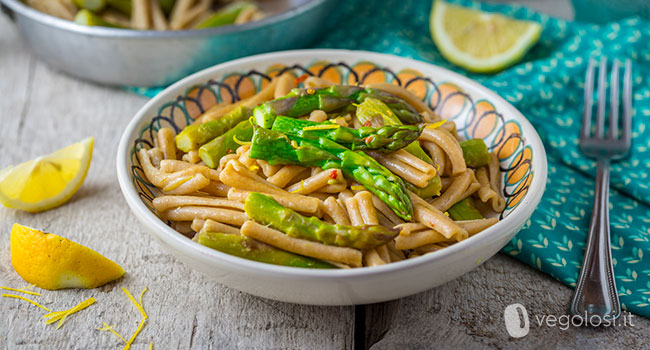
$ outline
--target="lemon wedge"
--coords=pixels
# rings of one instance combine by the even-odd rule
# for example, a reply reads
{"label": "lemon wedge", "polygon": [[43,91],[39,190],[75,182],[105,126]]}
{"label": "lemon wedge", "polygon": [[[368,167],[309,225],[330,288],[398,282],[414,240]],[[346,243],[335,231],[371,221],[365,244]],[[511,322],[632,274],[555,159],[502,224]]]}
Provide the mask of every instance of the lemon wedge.
{"label": "lemon wedge", "polygon": [[480,73],[486,73],[499,71],[515,63],[538,41],[542,28],[540,24],[530,21],[515,20],[500,14],[489,13],[449,4],[440,0],[435,0],[430,15],[430,28],[432,37],[441,54],[449,61],[469,71]]}
{"label": "lemon wedge", "polygon": [[38,212],[54,208],[68,201],[81,186],[87,174],[91,161],[93,146],[93,138],[88,138],[80,142],[73,144],[48,155],[13,166],[8,167],[0,171],[0,202],[7,207],[19,209],[31,212]]}
{"label": "lemon wedge", "polygon": [[27,282],[44,289],[54,290],[68,288],[95,288],[117,279],[121,277],[125,272],[119,265],[98,253],[84,246],[54,234],[44,232],[15,223],[12,228],[10,239],[11,261],[16,272]]}

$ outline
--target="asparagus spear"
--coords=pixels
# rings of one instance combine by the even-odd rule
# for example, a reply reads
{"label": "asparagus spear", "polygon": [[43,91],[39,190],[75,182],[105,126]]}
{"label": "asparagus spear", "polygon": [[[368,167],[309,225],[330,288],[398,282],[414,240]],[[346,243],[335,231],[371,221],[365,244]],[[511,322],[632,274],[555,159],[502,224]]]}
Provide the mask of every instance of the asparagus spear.
{"label": "asparagus spear", "polygon": [[199,149],[199,156],[209,168],[215,168],[219,165],[219,160],[224,156],[235,151],[239,147],[239,143],[237,141],[247,142],[251,140],[253,133],[253,126],[249,120],[244,120],[238,124],[233,128],[222,135],[203,145]]}
{"label": "asparagus spear", "polygon": [[468,197],[456,203],[448,209],[449,216],[454,220],[470,220],[483,219],[484,217],[477,208],[476,209],[473,199],[470,197]]}
{"label": "asparagus spear", "polygon": [[240,235],[210,232],[201,232],[198,237],[198,242],[203,245],[222,252],[232,255],[247,259],[276,265],[307,268],[324,268],[326,269],[335,268],[335,266],[319,260],[287,252]]}
{"label": "asparagus spear", "polygon": [[233,24],[241,12],[246,9],[250,7],[255,7],[255,5],[247,1],[242,1],[238,2],[235,2],[220,9],[210,16],[203,21],[197,24],[194,28],[196,29],[200,29],[216,27],[226,25]]}
{"label": "asparagus spear", "polygon": [[315,217],[305,217],[290,209],[284,207],[268,196],[258,193],[251,193],[246,199],[244,208],[248,217],[262,224],[270,226],[285,233],[291,237],[310,240],[325,244],[360,249],[370,249],[384,244],[396,236],[397,232],[393,230],[380,225],[349,226],[343,225],[333,225],[320,220]]}
{"label": "asparagus spear", "polygon": [[488,165],[490,159],[490,155],[487,147],[482,139],[471,139],[459,143],[462,149],[464,158],[467,166],[474,168],[483,166]]}
{"label": "asparagus spear", "polygon": [[333,141],[353,150],[358,150],[371,149],[389,153],[402,148],[418,138],[421,132],[421,128],[409,125],[385,126],[380,128],[364,127],[356,129],[349,128],[328,122],[321,123],[279,116],[275,120],[272,129],[276,131],[281,132],[291,137],[295,136],[307,139],[312,139],[325,138]]}
{"label": "asparagus spear", "polygon": [[73,0],[74,4],[79,8],[82,9],[86,9],[95,12],[101,11],[106,5],[106,0]]}
{"label": "asparagus spear", "polygon": [[420,123],[422,119],[415,109],[402,99],[384,91],[376,89],[364,89],[357,86],[349,86],[337,85],[321,89],[293,89],[288,95],[265,103],[255,108],[254,114],[257,125],[267,128],[272,126],[276,116],[283,115],[291,117],[297,117],[305,115],[314,110],[319,109],[329,113],[349,106],[353,103],[362,103],[368,98],[374,98],[383,102],[402,123],[409,124],[415,124]]}
{"label": "asparagus spear", "polygon": [[356,152],[325,138],[313,139],[305,139],[293,136],[290,138],[286,135],[273,130],[255,127],[250,154],[250,158],[267,160],[270,164],[295,164],[307,166],[318,166],[324,169],[337,168],[341,169],[346,177],[354,179],[385,202],[396,214],[406,220],[411,220],[413,211],[412,204],[406,192],[406,187],[402,179],[391,172],[372,158],[360,151]]}
{"label": "asparagus spear", "polygon": [[190,125],[183,129],[183,131],[176,136],[176,144],[178,148],[185,152],[198,149],[202,145],[223,134],[241,122],[247,120],[251,115],[251,109],[241,106],[220,118],[202,124]]}
{"label": "asparagus spear", "polygon": [[81,25],[92,26],[98,26],[118,28],[123,28],[123,27],[113,24],[96,15],[90,11],[86,9],[80,9],[77,13],[74,19],[74,22]]}
{"label": "asparagus spear", "polygon": [[[401,121],[397,118],[389,107],[383,102],[374,98],[366,98],[357,108],[356,116],[362,125],[378,126],[385,125],[402,125]],[[430,180],[425,188],[421,188],[413,185],[407,182],[406,184],[408,189],[423,198],[428,198],[439,194],[442,187],[441,181],[438,174]],[[432,160],[421,147],[417,139],[403,149],[420,159],[432,165],[434,165]]]}

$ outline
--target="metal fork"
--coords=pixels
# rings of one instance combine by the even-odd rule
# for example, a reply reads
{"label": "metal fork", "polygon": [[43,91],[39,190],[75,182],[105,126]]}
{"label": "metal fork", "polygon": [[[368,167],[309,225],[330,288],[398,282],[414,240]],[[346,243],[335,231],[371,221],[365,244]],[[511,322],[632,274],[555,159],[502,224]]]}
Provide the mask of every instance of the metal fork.
{"label": "metal fork", "polygon": [[598,70],[598,91],[595,135],[591,135],[591,127],[594,80],[595,61],[590,59],[585,81],[585,101],[580,140],[580,147],[583,153],[589,157],[597,159],[597,171],[593,210],[585,253],[579,278],[570,307],[570,312],[574,315],[585,317],[590,320],[592,316],[613,320],[620,316],[621,310],[614,278],[611,256],[609,224],[609,209],[608,205],[609,187],[610,161],[624,157],[630,147],[631,140],[632,99],[631,61],[625,63],[622,104],[623,117],[621,134],[619,137],[619,62],[615,59],[610,77],[610,98],[609,129],[605,137],[606,82],[607,58],[602,58]]}

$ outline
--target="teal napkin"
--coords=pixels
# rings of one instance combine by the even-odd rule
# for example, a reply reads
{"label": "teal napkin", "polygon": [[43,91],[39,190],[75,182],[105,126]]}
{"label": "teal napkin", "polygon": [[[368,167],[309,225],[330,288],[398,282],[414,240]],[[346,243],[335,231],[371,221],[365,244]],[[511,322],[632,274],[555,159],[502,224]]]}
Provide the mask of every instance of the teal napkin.
{"label": "teal napkin", "polygon": [[[431,0],[385,0],[381,6],[371,6],[367,0],[340,1],[341,10],[327,19],[333,26],[315,47],[357,49],[395,54],[429,62],[460,72],[478,81],[508,100],[525,115],[539,132],[548,153],[549,170],[546,191],[538,208],[517,236],[502,251],[552,276],[567,285],[574,287],[579,273],[591,212],[594,184],[595,163],[581,154],[577,147],[582,107],[584,74],[590,56],[633,60],[634,70],[634,92],[633,149],[628,159],[613,164],[611,176],[610,212],[613,258],[617,286],[623,308],[650,318],[650,192],[648,174],[650,170],[650,131],[645,128],[650,115],[650,22],[633,18],[600,26],[584,23],[563,21],[522,7],[479,3],[464,0],[454,1],[463,5],[539,22],[544,28],[539,42],[516,66],[494,75],[478,75],[465,72],[444,60],[430,38],[428,22]],[[154,95],[157,90],[140,90],[145,94]]]}

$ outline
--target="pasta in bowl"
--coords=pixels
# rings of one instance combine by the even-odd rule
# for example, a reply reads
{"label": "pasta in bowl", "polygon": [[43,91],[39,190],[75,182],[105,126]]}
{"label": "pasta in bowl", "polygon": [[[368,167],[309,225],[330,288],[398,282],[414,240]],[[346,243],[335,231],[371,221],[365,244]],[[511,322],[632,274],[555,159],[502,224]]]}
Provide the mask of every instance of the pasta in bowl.
{"label": "pasta in bowl", "polygon": [[[128,202],[141,220],[184,261],[224,283],[250,293],[279,300],[316,304],[343,304],[375,302],[408,295],[438,285],[471,269],[498,251],[523,224],[542,195],[545,175],[545,161],[540,141],[525,119],[505,116],[497,108],[504,104],[517,117],[517,111],[479,85],[478,93],[461,87],[476,88],[455,74],[418,62],[382,55],[333,50],[307,50],[253,57],[216,67],[183,80],[150,102],[130,125],[121,142],[118,158],[118,176]],[[429,70],[440,71],[454,82],[436,81],[424,74]],[[370,54],[374,61],[361,61]]]}

